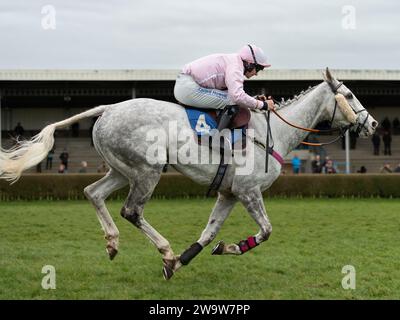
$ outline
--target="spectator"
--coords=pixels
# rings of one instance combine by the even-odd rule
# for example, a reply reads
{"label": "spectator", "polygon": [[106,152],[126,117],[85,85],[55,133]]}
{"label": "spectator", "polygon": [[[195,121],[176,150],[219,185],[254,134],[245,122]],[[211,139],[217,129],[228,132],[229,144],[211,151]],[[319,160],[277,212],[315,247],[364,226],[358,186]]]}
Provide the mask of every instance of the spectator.
{"label": "spectator", "polygon": [[389,163],[387,163],[380,169],[380,173],[391,173],[393,172]]}
{"label": "spectator", "polygon": [[322,167],[325,167],[327,162],[331,159],[330,158],[329,156],[325,156],[325,159],[322,163]]}
{"label": "spectator", "polygon": [[359,170],[358,169],[357,173],[366,173],[367,171],[366,167],[365,166],[361,166]]}
{"label": "spectator", "polygon": [[374,152],[373,154],[375,155],[379,155],[380,149],[379,151],[380,147],[380,137],[378,133],[376,131],[373,135],[371,140],[373,144]]}
{"label": "spectator", "polygon": [[395,173],[400,173],[400,164],[398,164],[396,168],[394,170]]}
{"label": "spectator", "polygon": [[58,173],[62,173],[60,174],[66,173],[65,170],[65,165],[61,163],[60,163],[58,171]]}
{"label": "spectator", "polygon": [[384,144],[384,155],[391,155],[391,143],[392,139],[390,131],[386,130],[383,133],[382,139]]}
{"label": "spectator", "polygon": [[294,155],[291,162],[292,162],[293,173],[295,174],[299,174],[300,173],[301,163],[301,159],[297,156],[299,155],[295,154]]}
{"label": "spectator", "polygon": [[326,163],[324,167],[323,168],[323,173],[328,174],[333,174],[337,173],[337,171],[333,164],[333,161],[329,159]]}
{"label": "spectator", "polygon": [[321,173],[322,171],[322,164],[320,159],[320,155],[317,154],[314,159],[311,163],[312,173]]}
{"label": "spectator", "polygon": [[24,133],[25,133],[25,131],[20,122],[18,122],[17,125],[14,130],[16,136],[19,137],[23,137]]}
{"label": "spectator", "polygon": [[61,153],[59,157],[61,161],[61,162],[64,166],[65,167],[64,170],[66,173],[68,170],[68,165],[69,155],[65,147],[62,153]]}
{"label": "spectator", "polygon": [[399,134],[400,132],[400,122],[397,116],[393,121],[393,134]]}
{"label": "spectator", "polygon": [[108,170],[108,168],[105,162],[106,161],[102,161],[102,162],[97,169],[97,172],[100,173],[106,173]]}
{"label": "spectator", "polygon": [[87,167],[88,165],[86,161],[82,161],[81,164],[81,168],[79,169],[79,173],[87,173]]}
{"label": "spectator", "polygon": [[53,146],[53,147],[49,152],[46,159],[46,170],[51,170],[52,168],[52,163],[55,151],[55,146]]}
{"label": "spectator", "polygon": [[391,124],[389,119],[387,118],[389,117],[385,117],[381,124],[383,129],[387,131],[390,131],[391,127]]}

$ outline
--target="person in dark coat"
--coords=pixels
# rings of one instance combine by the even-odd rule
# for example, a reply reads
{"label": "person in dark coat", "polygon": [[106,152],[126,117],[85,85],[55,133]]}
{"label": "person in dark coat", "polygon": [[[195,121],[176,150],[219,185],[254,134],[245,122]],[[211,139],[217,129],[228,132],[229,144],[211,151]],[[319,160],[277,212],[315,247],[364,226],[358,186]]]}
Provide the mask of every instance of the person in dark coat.
{"label": "person in dark coat", "polygon": [[391,155],[391,143],[392,139],[390,131],[385,130],[383,133],[382,139],[384,144],[384,155]]}
{"label": "person in dark coat", "polygon": [[314,160],[311,162],[312,172],[313,173],[322,173],[322,165],[320,157],[320,155],[316,155]]}
{"label": "person in dark coat", "polygon": [[21,137],[23,136],[25,131],[20,122],[18,122],[17,125],[14,130],[17,137]]}
{"label": "person in dark coat", "polygon": [[387,118],[389,117],[385,117],[384,120],[383,120],[381,125],[384,130],[389,131],[390,131],[391,128],[391,124],[389,119]]}
{"label": "person in dark coat", "polygon": [[359,170],[358,169],[357,173],[367,173],[367,168],[365,166],[361,166]]}
{"label": "person in dark coat", "polygon": [[380,144],[380,140],[381,140],[379,135],[376,131],[373,135],[371,140],[373,144],[374,152],[373,154],[375,155],[379,155]]}
{"label": "person in dark coat", "polygon": [[62,153],[61,153],[59,157],[61,161],[61,164],[63,164],[65,169],[64,171],[67,171],[68,169],[68,165],[69,155],[65,147]]}

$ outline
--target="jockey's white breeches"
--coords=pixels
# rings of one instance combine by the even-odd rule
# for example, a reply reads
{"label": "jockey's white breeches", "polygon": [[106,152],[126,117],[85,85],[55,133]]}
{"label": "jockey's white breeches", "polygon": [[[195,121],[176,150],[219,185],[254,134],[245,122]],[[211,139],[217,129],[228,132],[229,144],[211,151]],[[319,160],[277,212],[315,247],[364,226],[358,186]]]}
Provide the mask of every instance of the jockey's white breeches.
{"label": "jockey's white breeches", "polygon": [[174,95],[177,100],[185,105],[200,108],[222,109],[228,105],[235,105],[229,98],[227,89],[226,91],[215,89],[210,89],[199,86],[193,79],[190,75],[180,73],[177,78],[174,89]]}

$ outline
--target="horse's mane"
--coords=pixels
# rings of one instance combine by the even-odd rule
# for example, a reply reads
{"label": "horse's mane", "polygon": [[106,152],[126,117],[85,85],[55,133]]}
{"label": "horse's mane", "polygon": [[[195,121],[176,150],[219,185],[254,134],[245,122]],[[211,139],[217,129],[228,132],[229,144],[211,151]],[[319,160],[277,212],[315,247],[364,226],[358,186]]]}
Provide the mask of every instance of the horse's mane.
{"label": "horse's mane", "polygon": [[[314,86],[309,86],[306,90],[302,90],[299,94],[293,96],[293,98],[289,98],[285,100],[284,97],[278,104],[278,108],[276,109],[280,110],[293,104],[293,103],[297,102],[303,98],[309,93],[315,89],[316,87],[320,85],[321,84],[318,84]],[[253,109],[250,110],[253,111],[259,112],[259,110]]]}
{"label": "horse's mane", "polygon": [[314,86],[309,86],[308,89],[304,90],[303,90],[298,94],[293,96],[293,98],[289,98],[285,100],[283,97],[280,103],[279,101],[279,105],[278,109],[281,109],[289,106],[298,101],[302,99],[309,93],[315,89],[315,88],[320,85],[318,84]]}

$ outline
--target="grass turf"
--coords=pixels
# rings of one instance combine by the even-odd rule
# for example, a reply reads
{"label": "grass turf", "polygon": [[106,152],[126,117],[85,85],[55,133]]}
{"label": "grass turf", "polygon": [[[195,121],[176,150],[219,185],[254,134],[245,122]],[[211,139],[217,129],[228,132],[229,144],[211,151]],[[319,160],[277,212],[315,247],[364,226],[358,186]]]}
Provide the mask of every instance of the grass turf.
{"label": "grass turf", "polygon": [[[109,261],[105,251],[105,241],[93,208],[86,201],[36,202],[6,202],[0,204],[0,299],[400,299],[400,252],[399,248],[400,210],[400,199],[266,199],[266,205],[273,228],[273,233],[268,241],[242,256],[211,256],[210,252],[214,244],[221,239],[228,243],[238,241],[258,232],[258,228],[241,205],[237,204],[214,241],[193,260],[189,266],[181,268],[169,282],[162,278],[162,263],[160,254],[140,231],[118,215],[123,201],[110,201],[107,205],[120,231],[120,245],[119,252],[114,261]],[[176,254],[180,253],[198,238],[206,223],[214,201],[209,199],[181,199],[177,200],[151,200],[145,208],[145,218],[169,240]],[[53,265],[56,270],[56,290],[42,290],[41,281],[44,276],[41,272],[43,265]],[[341,284],[343,276],[342,267],[346,265],[354,265],[356,272],[356,290],[344,290]]]}

